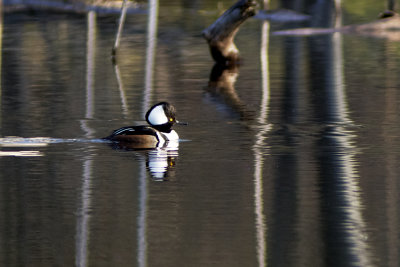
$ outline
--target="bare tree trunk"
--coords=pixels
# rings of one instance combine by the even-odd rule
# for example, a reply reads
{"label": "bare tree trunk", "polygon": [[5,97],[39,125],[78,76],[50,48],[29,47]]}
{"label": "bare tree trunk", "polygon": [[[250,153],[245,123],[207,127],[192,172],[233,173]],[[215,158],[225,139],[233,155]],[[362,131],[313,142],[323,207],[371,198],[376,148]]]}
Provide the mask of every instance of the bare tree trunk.
{"label": "bare tree trunk", "polygon": [[203,35],[209,45],[211,54],[213,58],[217,63],[226,65],[233,64],[239,59],[239,51],[233,41],[236,34],[241,24],[248,18],[255,15],[256,11],[255,8],[258,4],[253,0],[240,0],[225,12],[210,26],[203,31]]}
{"label": "bare tree trunk", "polygon": [[395,11],[396,7],[396,1],[394,0],[388,0],[387,7],[387,9],[391,11]]}

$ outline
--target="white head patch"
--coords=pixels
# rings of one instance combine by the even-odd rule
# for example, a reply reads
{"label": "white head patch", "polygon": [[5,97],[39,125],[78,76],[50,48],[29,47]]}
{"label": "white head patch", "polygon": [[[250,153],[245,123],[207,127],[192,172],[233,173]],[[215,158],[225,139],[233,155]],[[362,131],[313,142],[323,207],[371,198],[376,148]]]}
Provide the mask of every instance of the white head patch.
{"label": "white head patch", "polygon": [[168,121],[167,115],[166,117],[162,104],[158,106],[154,107],[151,111],[148,116],[148,120],[151,125],[161,125],[169,122]]}

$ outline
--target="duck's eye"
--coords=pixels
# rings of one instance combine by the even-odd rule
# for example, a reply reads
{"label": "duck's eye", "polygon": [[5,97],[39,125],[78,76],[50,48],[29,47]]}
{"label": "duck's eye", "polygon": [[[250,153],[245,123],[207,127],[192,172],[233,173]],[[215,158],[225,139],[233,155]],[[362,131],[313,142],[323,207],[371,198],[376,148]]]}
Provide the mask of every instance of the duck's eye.
{"label": "duck's eye", "polygon": [[173,118],[170,118],[169,121],[172,122],[173,120]]}

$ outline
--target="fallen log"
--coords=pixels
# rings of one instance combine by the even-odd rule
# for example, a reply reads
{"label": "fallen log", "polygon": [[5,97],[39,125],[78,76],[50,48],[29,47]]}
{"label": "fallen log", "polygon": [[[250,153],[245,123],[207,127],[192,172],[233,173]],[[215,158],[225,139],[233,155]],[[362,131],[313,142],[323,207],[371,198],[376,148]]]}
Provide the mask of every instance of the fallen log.
{"label": "fallen log", "polygon": [[278,9],[274,10],[260,10],[254,17],[254,18],[262,20],[267,20],[273,22],[283,23],[290,22],[297,22],[308,21],[312,18],[310,17],[312,16],[300,13],[299,13],[295,11],[286,9]]}
{"label": "fallen log", "polygon": [[246,19],[255,15],[257,3],[253,0],[240,0],[226,11],[211,25],[203,31],[203,37],[207,40],[213,59],[219,64],[226,65],[235,64],[239,58],[239,51],[234,43],[234,38],[239,29],[240,26]]}
{"label": "fallen log", "polygon": [[[57,12],[72,13],[81,14],[85,14],[90,11],[93,11],[99,14],[109,15],[110,14],[119,14],[121,10],[121,1],[111,1],[101,0],[93,2],[94,1],[70,1],[34,0],[3,0],[3,12],[7,13],[36,10],[42,11]],[[127,6],[128,6],[127,11],[128,14],[139,13],[144,13],[144,6],[135,2],[128,1]]]}
{"label": "fallen log", "polygon": [[312,35],[327,34],[331,34],[336,32],[340,32],[346,34],[355,34],[372,37],[379,38],[385,38],[389,40],[398,41],[400,40],[400,16],[395,13],[388,14],[387,12],[381,15],[382,18],[376,21],[368,23],[362,24],[350,25],[334,28],[301,28],[289,30],[285,30],[273,32],[273,35],[305,36]]}

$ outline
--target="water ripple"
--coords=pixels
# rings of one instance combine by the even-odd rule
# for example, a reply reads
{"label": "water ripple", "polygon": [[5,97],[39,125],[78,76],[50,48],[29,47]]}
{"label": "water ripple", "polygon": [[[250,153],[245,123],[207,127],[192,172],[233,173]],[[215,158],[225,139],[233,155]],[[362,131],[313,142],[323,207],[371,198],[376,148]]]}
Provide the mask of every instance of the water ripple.
{"label": "water ripple", "polygon": [[107,142],[101,139],[67,139],[44,137],[39,137],[27,138],[12,136],[8,137],[0,138],[0,148],[25,148],[22,150],[16,150],[0,151],[0,157],[6,156],[23,157],[33,157],[44,156],[44,152],[33,150],[25,150],[28,148],[36,148],[45,147],[50,144],[65,143],[74,143],[78,142],[89,143],[96,143]]}

